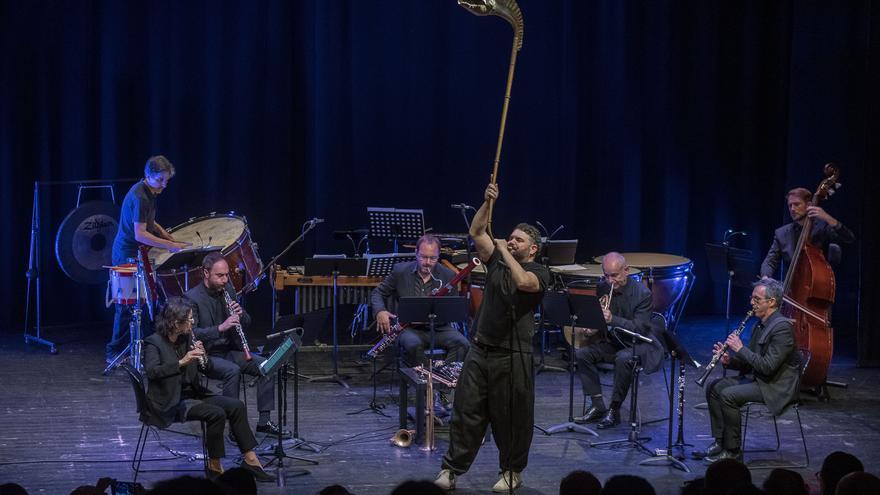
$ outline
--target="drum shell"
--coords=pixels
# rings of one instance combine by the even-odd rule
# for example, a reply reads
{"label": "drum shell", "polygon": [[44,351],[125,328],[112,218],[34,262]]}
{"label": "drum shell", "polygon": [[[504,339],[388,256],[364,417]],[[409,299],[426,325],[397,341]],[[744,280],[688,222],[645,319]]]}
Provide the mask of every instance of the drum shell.
{"label": "drum shell", "polygon": [[[178,241],[191,243],[195,245],[204,244],[213,244],[218,241],[223,246],[221,253],[229,266],[231,283],[237,291],[250,284],[262,269],[263,265],[258,252],[256,243],[252,241],[246,218],[230,214],[214,214],[192,219],[169,230]],[[156,256],[156,275],[166,297],[182,296],[189,289],[202,282],[203,272],[201,267],[163,267],[162,264],[170,255],[167,250],[153,248],[149,254]]]}
{"label": "drum shell", "polygon": [[[641,281],[652,291],[652,299],[653,311],[665,314],[678,303],[687,290],[690,282],[693,263],[690,259],[680,256],[661,253],[621,253],[631,268],[639,268],[642,273]],[[597,262],[601,263],[603,256],[594,258]]]}
{"label": "drum shell", "polygon": [[143,280],[140,280],[140,292],[138,295],[137,286],[138,279],[137,274],[137,266],[134,264],[124,264],[109,268],[108,294],[108,304],[112,302],[116,304],[129,306],[137,304],[138,298],[142,301],[146,301],[146,288]]}

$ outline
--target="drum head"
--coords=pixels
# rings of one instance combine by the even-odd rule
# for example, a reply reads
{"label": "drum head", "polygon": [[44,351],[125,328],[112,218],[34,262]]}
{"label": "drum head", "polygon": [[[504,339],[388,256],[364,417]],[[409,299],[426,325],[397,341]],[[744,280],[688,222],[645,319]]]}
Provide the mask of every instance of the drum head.
{"label": "drum head", "polygon": [[82,204],[70,212],[62,222],[57,232],[55,246],[56,257],[63,272],[75,281],[87,284],[104,284],[107,280],[107,273],[104,267],[111,264],[112,245],[118,229],[119,208],[113,202],[101,201],[90,201]]}
{"label": "drum head", "polygon": [[[551,267],[551,271],[561,275],[567,286],[572,287],[596,287],[605,275],[600,264],[581,264],[579,269],[574,269],[574,266],[568,267],[564,269],[557,267]],[[641,279],[641,269],[629,266],[629,277],[637,281]]]}
{"label": "drum head", "polygon": [[[220,246],[224,252],[233,245],[243,236],[247,229],[246,221],[242,218],[231,214],[225,214],[201,217],[190,220],[169,230],[177,241],[190,243],[194,246]],[[172,254],[166,249],[160,248],[151,248],[150,254],[154,259],[154,265],[157,270],[163,269],[163,265]]]}
{"label": "drum head", "polygon": [[[631,252],[633,253],[621,253],[624,257],[628,265],[632,267],[644,268],[667,268],[690,264],[691,260],[681,256],[659,253]],[[593,259],[598,263],[601,263],[605,256],[598,256]]]}

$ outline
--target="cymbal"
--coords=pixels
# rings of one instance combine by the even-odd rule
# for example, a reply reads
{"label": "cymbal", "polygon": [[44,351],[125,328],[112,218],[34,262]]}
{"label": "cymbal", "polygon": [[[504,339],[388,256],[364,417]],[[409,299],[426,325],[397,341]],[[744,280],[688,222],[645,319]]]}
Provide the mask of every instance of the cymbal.
{"label": "cymbal", "polygon": [[114,203],[106,201],[91,201],[82,204],[70,212],[60,224],[56,237],[55,247],[56,257],[63,272],[75,281],[86,284],[104,284],[108,278],[105,266],[112,264],[112,245],[118,229],[118,221],[119,209]]}

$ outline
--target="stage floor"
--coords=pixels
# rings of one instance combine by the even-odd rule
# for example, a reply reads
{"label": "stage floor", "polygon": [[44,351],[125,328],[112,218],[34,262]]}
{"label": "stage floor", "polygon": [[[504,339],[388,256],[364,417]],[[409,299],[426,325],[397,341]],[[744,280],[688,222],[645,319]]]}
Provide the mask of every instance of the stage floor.
{"label": "stage floor", "polygon": [[[0,336],[0,387],[3,405],[0,414],[0,482],[17,482],[31,493],[65,494],[81,484],[93,484],[101,476],[131,481],[134,475],[129,466],[139,429],[132,390],[123,371],[102,377],[104,341],[110,328],[51,329],[43,335],[59,344],[59,354],[51,355],[43,348],[24,345],[20,334]],[[349,390],[336,384],[300,382],[299,436],[319,446],[320,453],[300,449],[287,452],[317,461],[317,466],[287,459],[284,467],[309,469],[309,475],[287,478],[284,487],[261,483],[260,493],[312,493],[337,482],[357,494],[389,493],[394,486],[407,479],[434,479],[447,446],[447,428],[439,429],[436,452],[424,453],[416,446],[404,450],[390,445],[389,439],[398,428],[396,387],[390,387],[391,372],[379,374],[378,398],[389,418],[368,411],[355,415],[345,414],[365,407],[371,399],[370,366],[357,367],[345,359],[341,371],[354,375]],[[876,392],[880,369],[856,369],[854,359],[839,351],[835,358],[829,378],[849,384],[848,389],[831,388],[832,401],[825,404],[806,394],[801,410],[810,456],[810,467],[798,471],[812,483],[824,457],[835,449],[855,453],[875,475],[880,457],[880,398]],[[649,479],[659,493],[676,494],[684,481],[703,475],[706,466],[690,457],[693,447],[684,448],[689,474],[668,466],[639,466],[648,456],[631,448],[590,448],[589,441],[625,438],[630,428],[625,421],[619,428],[600,432],[600,438],[572,433],[547,436],[536,429],[521,493],[557,493],[560,479],[575,468],[591,471],[602,481],[616,474],[635,474]],[[198,439],[165,432],[148,442],[144,459],[157,459],[144,463],[145,469],[169,469],[176,472],[142,473],[138,479],[146,485],[201,467],[201,462],[172,457],[166,448],[191,453],[200,452]],[[535,418],[542,428],[567,420],[569,377],[557,371],[537,375]],[[724,321],[718,318],[688,318],[679,325],[678,337],[703,365],[708,361],[712,342],[723,335]],[[700,372],[687,369],[684,440],[702,449],[709,443],[707,410],[693,407],[703,401],[702,390],[692,382]],[[485,444],[470,472],[458,479],[458,494],[488,493],[498,476],[498,452],[492,443]],[[643,377],[640,388],[641,418],[645,422],[666,417],[668,405],[663,371]],[[779,420],[783,444],[779,459],[799,461],[803,455],[795,417],[792,412]],[[750,446],[769,446],[774,439],[770,418],[753,417],[750,423]],[[303,373],[312,376],[328,371],[330,353],[304,353]],[[642,435],[652,437],[649,446],[652,450],[666,445],[667,422],[645,423]],[[576,381],[574,414],[579,415],[583,399]],[[256,416],[253,389],[248,389],[251,424]],[[231,467],[238,449],[228,443],[227,467]],[[762,482],[768,470],[752,470],[754,482]],[[548,363],[561,364],[558,351],[548,356]],[[775,454],[752,454],[749,458],[774,459]],[[622,412],[625,420],[629,412],[627,399]],[[260,448],[271,446],[271,439],[264,439]]]}

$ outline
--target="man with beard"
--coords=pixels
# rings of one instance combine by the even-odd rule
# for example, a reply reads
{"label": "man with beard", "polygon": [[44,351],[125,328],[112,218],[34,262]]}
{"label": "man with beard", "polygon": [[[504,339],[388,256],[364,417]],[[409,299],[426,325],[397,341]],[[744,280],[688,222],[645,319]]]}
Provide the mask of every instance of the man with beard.
{"label": "man with beard", "polygon": [[[416,242],[416,261],[396,264],[390,274],[371,292],[371,305],[376,318],[377,330],[385,335],[393,331],[391,320],[397,317],[388,308],[395,310],[400,297],[410,297],[429,296],[447,284],[455,275],[452,270],[438,263],[441,245],[437,237],[430,235],[424,235]],[[430,333],[428,324],[418,323],[411,323],[400,334],[398,341],[404,351],[404,360],[408,366],[416,366],[425,362],[424,350],[430,345]],[[435,322],[434,346],[447,352],[446,361],[462,361],[469,346],[468,339],[446,322]],[[450,291],[449,296],[457,295],[454,291]]]}
{"label": "man with beard", "polygon": [[[162,155],[149,157],[144,168],[144,179],[136,183],[126,194],[121,205],[119,227],[112,246],[112,264],[117,265],[127,263],[129,259],[138,258],[138,247],[142,245],[167,249],[171,252],[175,252],[188,246],[190,244],[178,242],[156,221],[156,206],[157,198],[168,185],[175,172],[174,165]],[[114,322],[111,341],[106,344],[105,353],[107,364],[111,363],[124,346],[128,335],[130,315],[122,305],[116,304]]]}
{"label": "man with beard", "polygon": [[534,384],[532,371],[531,338],[534,332],[534,311],[540,303],[551,278],[547,268],[533,260],[540,250],[540,234],[535,227],[525,223],[518,224],[507,240],[492,239],[487,230],[489,219],[489,203],[498,199],[498,186],[490,183],[485,190],[484,202],[475,215],[470,229],[478,254],[486,267],[486,282],[483,300],[476,319],[473,343],[466,357],[458,383],[450,426],[450,443],[435,484],[446,490],[455,489],[456,478],[467,471],[476,457],[487,428],[490,424],[499,453],[501,477],[493,487],[495,492],[506,492],[522,485],[522,472],[526,466],[532,437],[534,409]]}
{"label": "man with beard", "polygon": [[833,242],[852,243],[855,237],[851,230],[818,206],[809,206],[809,202],[812,198],[812,193],[804,188],[794,188],[786,195],[788,207],[792,222],[776,229],[772,244],[761,266],[760,273],[763,278],[772,278],[777,271],[781,260],[786,264],[790,263],[807,217],[812,218],[812,226],[810,234],[810,240],[812,244],[823,251],[827,257],[829,244]]}
{"label": "man with beard", "polygon": [[[229,265],[218,251],[206,255],[202,263],[203,273],[203,282],[185,293],[186,297],[193,302],[194,334],[196,339],[202,341],[213,364],[211,370],[206,373],[208,377],[222,380],[222,394],[227,397],[238,398],[242,374],[257,378],[257,409],[259,414],[255,431],[274,436],[279,433],[279,427],[270,422],[270,413],[275,407],[275,375],[262,376],[258,367],[266,360],[261,356],[253,352],[251,361],[246,360],[243,350],[243,343],[235,327],[240,326],[244,330],[251,325],[251,317],[235,300],[235,290],[229,279]],[[231,301],[231,305],[227,305],[224,290]],[[290,437],[289,431],[284,431],[281,436]]]}

